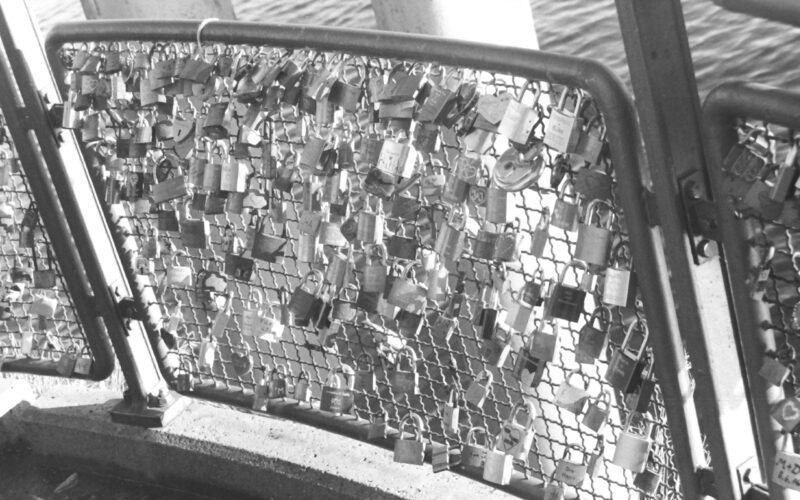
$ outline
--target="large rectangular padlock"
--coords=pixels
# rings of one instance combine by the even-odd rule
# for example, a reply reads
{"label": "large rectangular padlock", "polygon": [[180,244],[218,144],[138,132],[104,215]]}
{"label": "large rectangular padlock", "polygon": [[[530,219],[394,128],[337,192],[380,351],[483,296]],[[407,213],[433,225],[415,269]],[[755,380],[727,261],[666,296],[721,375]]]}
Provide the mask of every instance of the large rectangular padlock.
{"label": "large rectangular padlock", "polygon": [[[399,422],[399,434],[394,446],[394,462],[416,465],[422,465],[424,462],[424,456],[425,446],[423,440],[424,423],[421,417],[414,412],[410,412]],[[404,438],[404,431],[409,422],[413,427],[413,439],[408,439]]]}
{"label": "large rectangular padlock", "polygon": [[618,466],[636,473],[640,473],[644,471],[646,466],[652,444],[652,440],[650,436],[652,432],[653,424],[648,418],[650,414],[642,415],[640,417],[643,421],[643,429],[636,429],[632,427],[633,420],[637,413],[631,412],[628,417],[624,429],[618,438],[612,462]]}
{"label": "large rectangular padlock", "polygon": [[[574,255],[575,259],[583,261],[597,269],[607,268],[613,236],[612,228],[616,218],[613,207],[603,200],[593,200],[587,205],[585,220],[578,228],[578,236]],[[601,215],[598,208],[602,205],[606,207],[608,212],[606,222],[596,226],[592,224],[596,215],[600,223]]]}
{"label": "large rectangular padlock", "polygon": [[491,449],[487,450],[482,478],[486,481],[500,485],[505,485],[509,484],[513,470],[513,456],[498,448],[499,435],[495,442],[495,446]]}
{"label": "large rectangular padlock", "polygon": [[354,395],[352,387],[353,380],[351,375],[348,379],[347,371],[340,369],[330,372],[323,387],[320,402],[320,410],[340,414],[350,413],[354,404]]}
{"label": "large rectangular padlock", "polygon": [[569,93],[570,88],[565,88],[562,92],[557,107],[551,109],[550,117],[545,127],[544,143],[559,152],[564,153],[575,153],[577,150],[578,142],[580,138],[583,121],[580,117],[582,99],[583,97],[582,91],[577,90],[577,95],[575,107],[573,112],[566,111],[565,107],[567,98]]}

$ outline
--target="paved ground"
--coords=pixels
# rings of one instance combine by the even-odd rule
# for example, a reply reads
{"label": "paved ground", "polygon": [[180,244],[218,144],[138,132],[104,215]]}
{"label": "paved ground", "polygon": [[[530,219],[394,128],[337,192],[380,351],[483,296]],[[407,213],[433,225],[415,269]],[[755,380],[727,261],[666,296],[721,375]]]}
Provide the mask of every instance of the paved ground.
{"label": "paved ground", "polygon": [[[176,500],[207,499],[213,497],[199,496],[190,492],[165,489],[139,483],[122,481],[117,478],[107,477],[96,475],[81,467],[56,467],[39,459],[23,444],[18,444],[2,450],[0,454],[0,500],[157,500]],[[79,473],[77,483],[66,491],[55,493],[56,488],[75,472]]]}

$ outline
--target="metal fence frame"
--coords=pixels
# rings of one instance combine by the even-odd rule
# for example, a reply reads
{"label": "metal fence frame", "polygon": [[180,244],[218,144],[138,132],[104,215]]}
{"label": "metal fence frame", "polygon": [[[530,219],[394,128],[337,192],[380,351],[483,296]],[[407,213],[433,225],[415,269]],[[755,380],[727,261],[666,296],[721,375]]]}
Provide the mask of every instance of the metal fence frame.
{"label": "metal fence frame", "polygon": [[[774,458],[780,444],[781,434],[778,427],[770,415],[770,403],[782,398],[782,390],[770,384],[758,374],[766,350],[773,349],[775,345],[774,335],[761,327],[762,321],[771,322],[768,304],[751,298],[748,282],[751,271],[761,265],[748,244],[753,235],[751,225],[744,224],[735,216],[732,202],[721,193],[724,176],[722,165],[726,154],[738,140],[736,129],[737,120],[745,118],[795,129],[800,128],[800,94],[763,85],[743,82],[728,82],[717,87],[708,95],[703,108],[708,171],[717,204],[723,258],[727,275],[728,287],[740,340],[747,385],[749,389],[759,447],[760,465],[766,479],[771,478]],[[786,498],[781,488],[771,484],[770,489],[771,498]]]}
{"label": "metal fence frame", "polygon": [[782,23],[800,27],[800,8],[796,2],[792,0],[713,0],[715,4],[725,9],[732,11],[763,18]]}
{"label": "metal fence frame", "polygon": [[[213,22],[204,27],[203,40],[209,42],[228,42],[278,45],[283,47],[356,52],[363,55],[390,58],[412,58],[449,64],[464,65],[483,70],[513,74],[532,79],[546,79],[570,86],[587,89],[595,98],[607,121],[610,147],[618,174],[618,191],[627,219],[629,235],[638,270],[647,270],[649,279],[641,281],[641,289],[645,310],[653,330],[651,340],[657,355],[656,374],[661,382],[679,470],[685,494],[690,497],[699,496],[695,471],[705,465],[694,462],[695,450],[703,444],[690,439],[688,428],[697,428],[696,415],[687,415],[683,403],[690,389],[679,384],[679,375],[685,367],[683,348],[672,341],[677,335],[677,323],[662,253],[648,224],[641,173],[642,169],[637,122],[631,99],[620,80],[603,65],[579,58],[522,49],[492,46],[425,36],[417,36],[371,31],[247,23]],[[199,24],[195,21],[148,21],[144,23],[132,21],[93,21],[58,25],[47,36],[46,49],[53,68],[58,68],[56,52],[62,43],[135,39],[146,41],[170,40],[179,41],[195,41]],[[305,409],[293,417],[355,436],[364,433],[343,418],[334,419]],[[156,318],[150,317],[148,328],[153,329]],[[226,398],[235,403],[238,393]]]}
{"label": "metal fence frame", "polygon": [[[29,188],[40,209],[39,213],[45,230],[48,234],[64,280],[72,297],[75,310],[83,328],[83,332],[93,355],[94,361],[89,376],[73,374],[72,378],[86,378],[100,381],[111,375],[115,366],[115,358],[105,326],[93,307],[94,294],[86,274],[86,269],[75,246],[65,213],[58,198],[48,167],[30,139],[33,133],[24,110],[24,100],[13,77],[12,62],[6,51],[0,53],[0,84],[5,90],[0,97],[0,104],[17,152],[21,169],[29,180]],[[60,376],[56,369],[56,363],[30,359],[19,359],[3,362],[3,370],[41,375]],[[26,30],[34,34],[38,29],[30,16],[16,16],[18,30]],[[4,22],[1,37],[5,44],[11,35]],[[5,22],[6,9],[7,5],[3,5]],[[6,112],[13,109],[17,112]]]}

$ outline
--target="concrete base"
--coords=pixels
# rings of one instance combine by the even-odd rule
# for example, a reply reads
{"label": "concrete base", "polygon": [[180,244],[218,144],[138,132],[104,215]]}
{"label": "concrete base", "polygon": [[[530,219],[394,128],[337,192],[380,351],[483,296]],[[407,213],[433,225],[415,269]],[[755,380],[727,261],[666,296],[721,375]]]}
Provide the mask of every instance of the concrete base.
{"label": "concrete base", "polygon": [[19,433],[18,424],[18,420],[9,416],[9,413],[16,409],[20,409],[26,406],[31,402],[35,400],[35,394],[32,387],[27,383],[23,381],[8,380],[0,379],[0,447],[8,443],[17,439]]}
{"label": "concrete base", "polygon": [[503,499],[516,497],[492,487],[450,472],[433,473],[430,465],[416,466],[393,463],[390,451],[336,434],[272,416],[246,412],[194,400],[167,428],[148,429],[114,424],[108,412],[118,401],[116,394],[99,391],[60,388],[57,392],[46,393],[30,405],[23,404],[0,420],[11,420],[36,454],[77,464],[91,464],[118,475],[180,487],[214,496],[230,496],[230,492],[257,498],[351,498],[355,499],[484,498]]}

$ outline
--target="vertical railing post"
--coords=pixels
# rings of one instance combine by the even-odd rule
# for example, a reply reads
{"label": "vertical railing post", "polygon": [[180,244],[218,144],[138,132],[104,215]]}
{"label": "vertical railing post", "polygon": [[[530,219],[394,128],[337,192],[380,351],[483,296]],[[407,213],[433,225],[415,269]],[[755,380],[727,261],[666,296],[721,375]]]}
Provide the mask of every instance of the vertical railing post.
{"label": "vertical railing post", "polygon": [[[694,399],[713,465],[717,498],[733,499],[741,497],[743,492],[736,469],[757,456],[757,445],[753,435],[754,428],[740,361],[740,345],[732,324],[724,278],[716,254],[715,221],[704,215],[713,210],[706,178],[700,119],[700,105],[680,0],[616,0],[631,76],[640,125],[658,211],[658,224],[663,238],[666,263],[669,268],[682,339],[691,363],[695,386]],[[696,442],[693,451],[696,470],[704,466],[702,443]],[[701,485],[704,492],[711,493],[712,485]]]}

